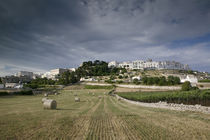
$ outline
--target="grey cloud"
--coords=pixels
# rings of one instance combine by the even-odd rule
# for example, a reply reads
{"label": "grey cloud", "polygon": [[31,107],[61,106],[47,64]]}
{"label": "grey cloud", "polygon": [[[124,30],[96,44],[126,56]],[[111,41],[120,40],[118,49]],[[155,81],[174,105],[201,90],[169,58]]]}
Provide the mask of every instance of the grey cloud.
{"label": "grey cloud", "polygon": [[[175,41],[192,39],[210,34],[210,1],[206,0],[175,0],[84,0],[17,0],[8,0],[6,1],[0,0],[0,56],[2,69],[0,74],[6,71],[5,65],[14,65],[16,68],[11,71],[20,69],[25,66],[32,69],[48,70],[57,67],[76,67],[83,61],[101,59],[109,61],[114,59],[119,60],[127,60],[153,58],[158,60],[169,59],[174,59],[190,64],[194,67],[199,69],[198,63],[201,69],[210,70],[210,66],[206,66],[207,62],[210,58],[207,54],[210,50],[208,47],[209,43],[208,40],[205,40],[205,45],[200,45],[203,43],[181,46],[172,43]],[[197,59],[193,61],[189,56],[196,56]]]}

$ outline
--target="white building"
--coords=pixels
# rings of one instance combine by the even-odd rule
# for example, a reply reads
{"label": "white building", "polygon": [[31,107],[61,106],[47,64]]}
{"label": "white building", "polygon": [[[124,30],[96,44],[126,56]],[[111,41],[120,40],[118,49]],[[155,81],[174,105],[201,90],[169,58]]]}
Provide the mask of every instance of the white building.
{"label": "white building", "polygon": [[50,70],[51,75],[54,76],[61,74],[69,70],[67,69],[60,68],[56,69]]}
{"label": "white building", "polygon": [[80,77],[80,81],[85,81],[89,82],[92,81],[96,81],[96,79],[94,78],[86,78],[82,77],[81,79]]}
{"label": "white building", "polygon": [[76,68],[69,68],[69,71],[74,72],[76,71]]}
{"label": "white building", "polygon": [[140,81],[141,79],[141,77],[139,76],[136,76],[132,77],[132,80],[136,79]]}
{"label": "white building", "polygon": [[188,81],[192,84],[190,85],[196,85],[198,82],[198,80],[196,76],[192,75],[186,75],[188,76],[184,76],[180,77],[181,84],[182,83],[183,83],[187,81]]}
{"label": "white building", "polygon": [[118,67],[119,63],[116,61],[112,61],[108,63],[108,67]]}
{"label": "white building", "polygon": [[21,71],[17,73],[17,75],[18,77],[25,76],[32,78],[33,76],[33,72],[23,71]]}
{"label": "white building", "polygon": [[178,62],[172,61],[152,61],[150,58],[148,61],[138,60],[130,62],[126,62],[118,63],[115,61],[110,62],[108,65],[110,67],[119,67],[129,69],[138,69],[142,70],[147,69],[159,69],[157,70],[164,69],[170,69],[185,70],[189,70],[189,66],[187,65],[182,64]]}
{"label": "white building", "polygon": [[60,75],[65,72],[70,70],[68,69],[59,68],[57,69],[50,70],[50,72],[47,72],[42,75],[41,78],[44,78],[56,80],[56,76]]}
{"label": "white building", "polygon": [[128,69],[133,69],[133,66],[132,62],[121,62],[123,63],[119,63],[118,66],[118,67]]}

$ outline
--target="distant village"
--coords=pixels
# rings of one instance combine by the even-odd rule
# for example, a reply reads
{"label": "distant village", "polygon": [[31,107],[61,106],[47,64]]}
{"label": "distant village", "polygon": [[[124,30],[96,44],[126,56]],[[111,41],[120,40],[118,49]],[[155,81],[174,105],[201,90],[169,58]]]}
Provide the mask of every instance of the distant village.
{"label": "distant village", "polygon": [[[126,82],[130,82],[134,79],[142,80],[141,79],[142,75],[135,71],[137,70],[141,71],[152,70],[172,70],[185,71],[189,71],[190,69],[188,65],[186,64],[182,64],[178,62],[172,61],[152,61],[152,59],[148,59],[147,61],[139,60],[124,62],[110,61],[112,62],[107,63],[109,68],[125,68],[127,71],[127,73],[119,74],[123,77],[127,77],[128,78],[123,80]],[[59,76],[63,73],[67,71],[71,72],[75,72],[77,68],[56,68],[58,69],[53,69],[47,72],[40,74],[35,73],[27,71],[21,71],[17,73],[14,75],[2,77],[1,78],[2,83],[0,83],[0,88],[23,88],[23,84],[29,82],[34,79],[41,78],[45,78],[54,80],[58,80]],[[198,83],[198,80],[206,79],[210,78],[208,73],[206,72],[202,72],[199,77],[198,74],[199,72],[194,72],[190,74],[170,73],[162,73],[161,77],[162,76],[166,76],[164,77],[171,76],[175,76],[179,77],[181,82],[189,81],[194,85]],[[80,81],[106,81],[100,78],[88,77],[81,77]]]}
{"label": "distant village", "polygon": [[108,63],[108,66],[111,67],[118,67],[134,70],[136,70],[141,69],[139,70],[155,69],[159,70],[163,69],[167,69],[182,70],[190,70],[189,66],[186,64],[182,64],[178,62],[172,61],[152,61],[152,59],[148,59],[147,61],[139,60],[134,61],[130,62],[124,62],[120,63],[116,61],[112,61]]}

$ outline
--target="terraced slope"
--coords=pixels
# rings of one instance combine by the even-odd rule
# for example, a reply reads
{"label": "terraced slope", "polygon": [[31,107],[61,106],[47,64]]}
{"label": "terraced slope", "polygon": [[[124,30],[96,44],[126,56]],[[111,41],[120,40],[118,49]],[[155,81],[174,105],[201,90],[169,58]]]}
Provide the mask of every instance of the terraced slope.
{"label": "terraced slope", "polygon": [[[115,97],[104,95],[105,90],[93,90],[77,89],[71,90],[66,90],[61,94],[57,96],[52,95],[49,97],[55,99],[58,103],[58,110],[43,110],[41,102],[42,96],[24,96],[0,97],[0,139],[71,139],[80,140],[85,139],[92,140],[128,140],[151,139],[210,139],[210,115],[193,112],[183,112],[160,109],[149,108],[136,106],[122,101],[118,101]],[[74,93],[77,93],[81,100],[81,102],[74,102]],[[88,94],[88,92],[95,93],[95,96]],[[103,97],[100,100],[98,97],[99,95]]]}

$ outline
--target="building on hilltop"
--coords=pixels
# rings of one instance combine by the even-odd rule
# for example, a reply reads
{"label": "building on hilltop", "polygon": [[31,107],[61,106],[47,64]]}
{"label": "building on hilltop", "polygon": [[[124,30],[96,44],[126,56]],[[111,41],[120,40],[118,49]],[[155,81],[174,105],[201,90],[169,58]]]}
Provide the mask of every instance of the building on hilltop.
{"label": "building on hilltop", "polygon": [[152,69],[156,69],[160,70],[162,69],[183,70],[189,70],[189,66],[187,65],[182,64],[178,62],[172,61],[152,61],[152,59],[150,59],[146,61],[141,60],[137,60],[130,62],[125,62],[119,63],[115,61],[109,62],[108,65],[110,67],[117,67],[129,69],[135,70],[136,68],[136,70],[141,69],[139,70]]}
{"label": "building on hilltop", "polygon": [[69,71],[69,69],[59,68],[57,69],[50,70],[50,72],[47,72],[42,75],[41,78],[45,78],[54,80],[58,79],[58,76],[67,71]]}
{"label": "building on hilltop", "polygon": [[26,76],[30,78],[34,77],[33,76],[33,72],[23,71],[18,72],[16,75],[18,76],[16,77]]}
{"label": "building on hilltop", "polygon": [[108,67],[118,67],[119,63],[116,61],[112,61],[108,63]]}

